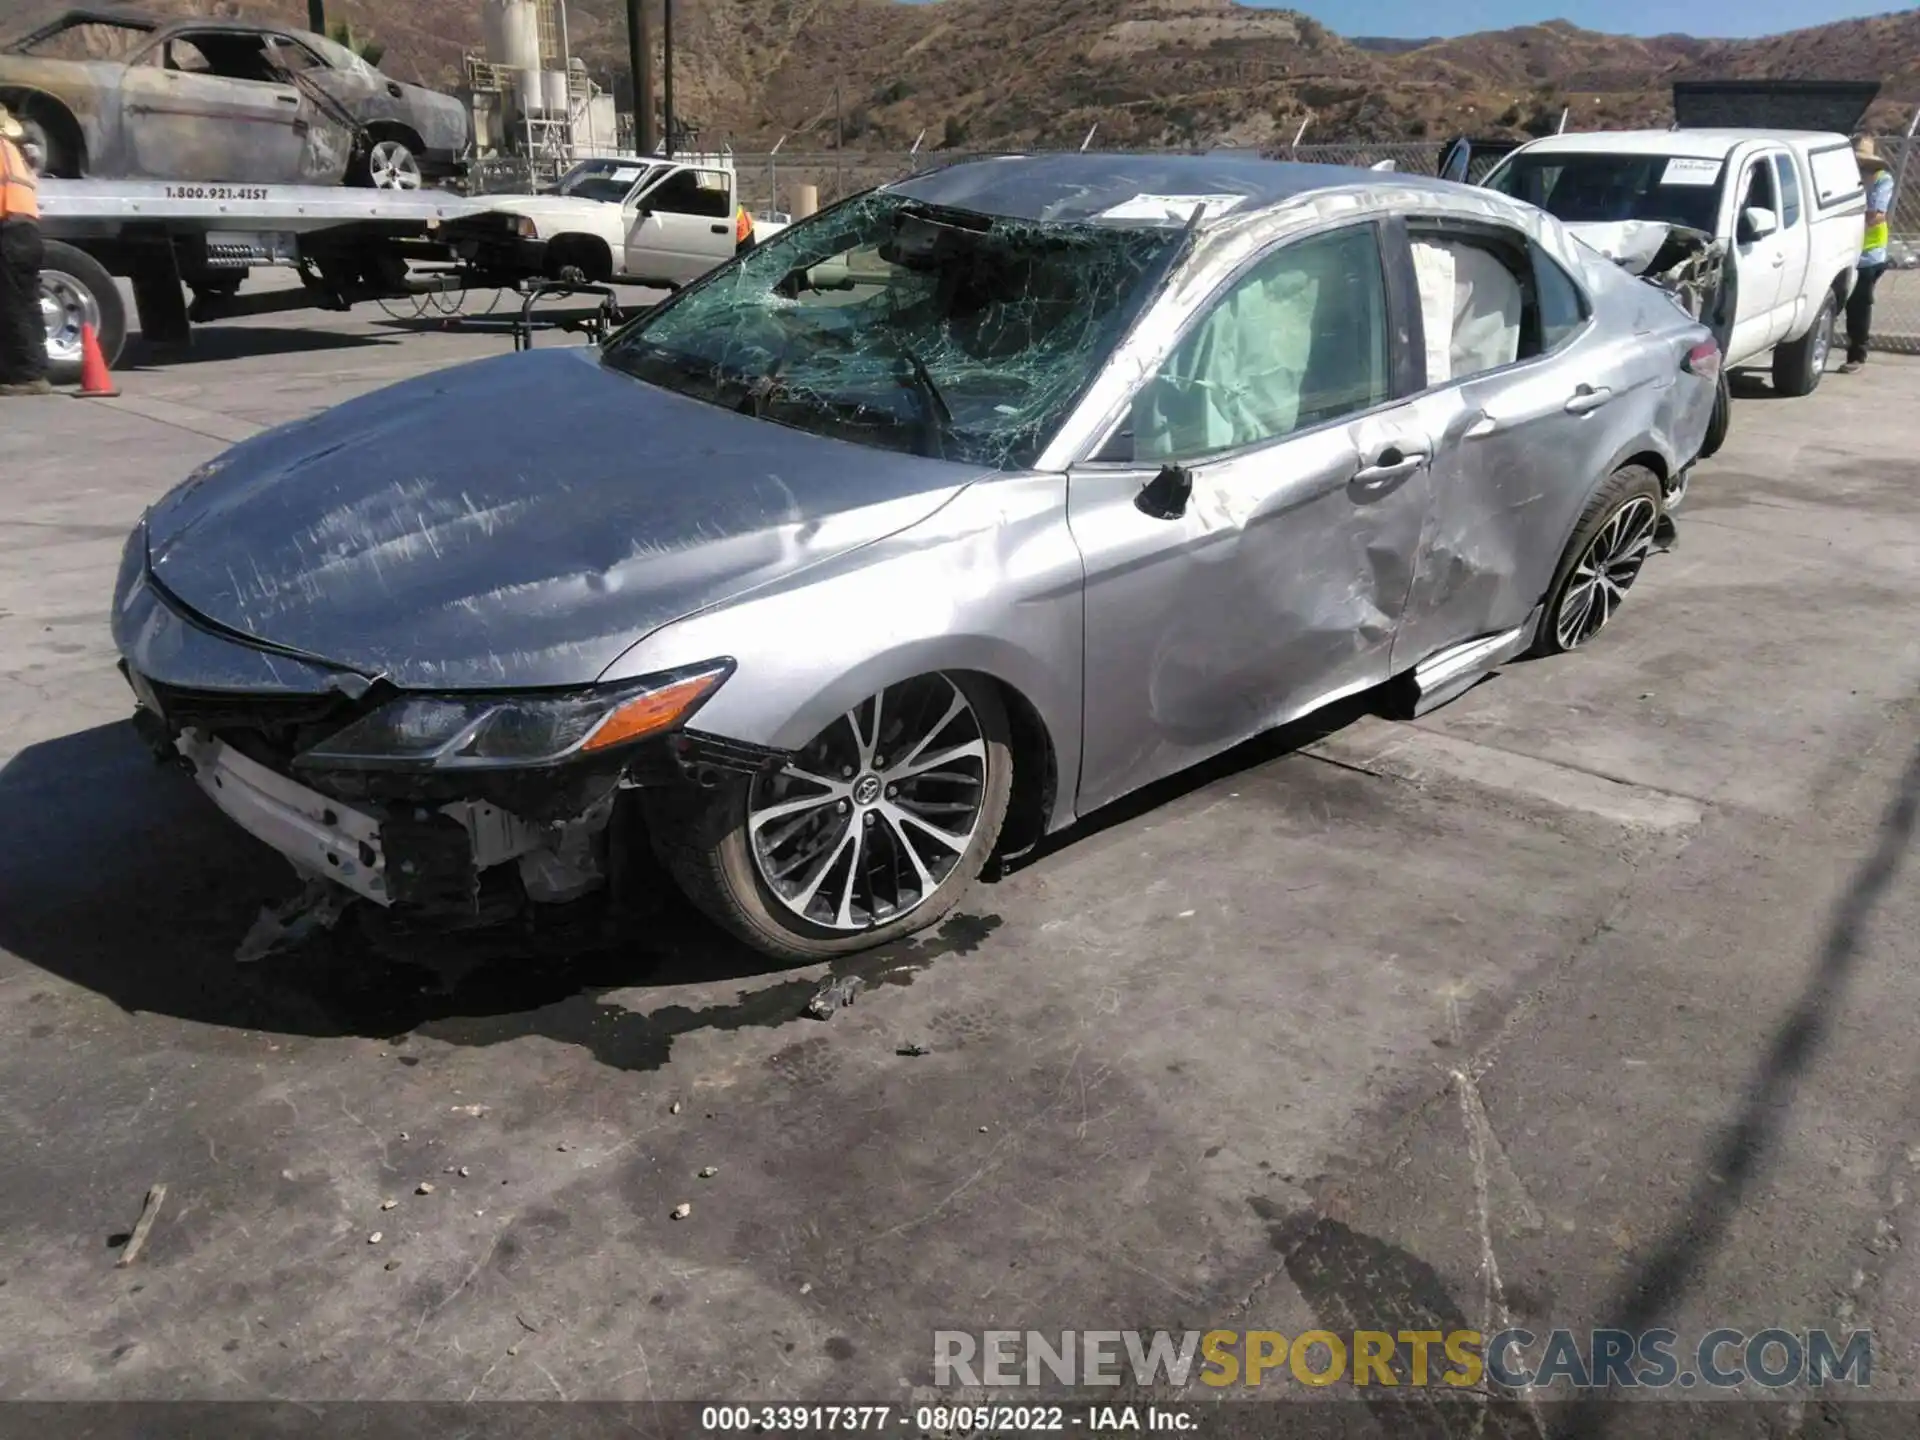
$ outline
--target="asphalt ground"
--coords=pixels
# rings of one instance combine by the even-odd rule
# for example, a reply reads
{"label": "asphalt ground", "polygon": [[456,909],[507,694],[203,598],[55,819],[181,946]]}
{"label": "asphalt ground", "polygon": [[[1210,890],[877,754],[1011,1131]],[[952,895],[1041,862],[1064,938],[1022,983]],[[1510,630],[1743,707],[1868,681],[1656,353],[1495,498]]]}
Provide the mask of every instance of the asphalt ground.
{"label": "asphalt ground", "polygon": [[[355,926],[254,966],[233,957],[256,912],[293,892],[291,873],[135,742],[105,620],[119,545],[145,505],[232,441],[409,375],[511,348],[502,329],[404,324],[369,310],[208,328],[187,361],[120,372],[121,399],[0,401],[0,1334],[3,1399],[894,1401],[930,1395],[935,1330],[1674,1327],[1873,1327],[1875,1392],[1908,1398],[1920,1370],[1912,1191],[1920,1161],[1920,901],[1911,854],[1920,786],[1920,361],[1888,355],[1796,402],[1743,386],[1726,450],[1698,468],[1674,551],[1651,561],[1620,620],[1589,651],[1509,668],[1411,726],[1348,710],[1267,740],[1104,815],[974,896],[933,935],[834,968],[869,981],[856,1004],[823,1023],[803,1013],[826,967],[776,971],[674,906],[617,952],[567,960],[505,943],[367,940]],[[134,1265],[114,1263],[155,1183],[168,1195]],[[1405,1433],[1405,1412],[1350,1406],[1380,1433]]]}

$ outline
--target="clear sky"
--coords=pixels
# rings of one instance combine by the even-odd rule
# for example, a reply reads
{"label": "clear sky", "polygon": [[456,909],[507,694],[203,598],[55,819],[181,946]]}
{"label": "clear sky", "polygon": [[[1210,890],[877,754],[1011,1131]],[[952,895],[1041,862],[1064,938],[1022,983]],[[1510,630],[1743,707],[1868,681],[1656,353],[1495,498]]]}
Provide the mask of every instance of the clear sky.
{"label": "clear sky", "polygon": [[[1558,18],[1592,30],[1641,35],[1681,32],[1697,36],[1756,36],[1816,25],[1840,19],[1888,13],[1905,7],[1832,0],[1714,0],[1684,6],[1665,0],[1578,0],[1559,9],[1544,9],[1521,0],[1470,0],[1441,7],[1428,0],[1371,0],[1364,4],[1342,4],[1335,0],[1291,0],[1284,7],[1302,10],[1340,34],[1420,37],[1454,35],[1504,28]],[[1019,3],[1046,3],[1042,0],[1015,0]]]}

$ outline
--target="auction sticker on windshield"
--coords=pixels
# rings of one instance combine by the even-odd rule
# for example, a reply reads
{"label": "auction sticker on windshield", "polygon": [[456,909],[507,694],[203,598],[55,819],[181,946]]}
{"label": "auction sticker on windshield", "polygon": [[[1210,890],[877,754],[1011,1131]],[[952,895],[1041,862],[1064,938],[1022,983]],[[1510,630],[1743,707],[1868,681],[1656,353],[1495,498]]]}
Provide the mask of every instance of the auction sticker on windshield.
{"label": "auction sticker on windshield", "polygon": [[630,183],[638,179],[642,172],[642,167],[636,166],[614,168],[610,175],[610,182],[615,183]]}
{"label": "auction sticker on windshield", "polygon": [[1139,194],[1100,213],[1098,218],[1111,220],[1160,221],[1187,221],[1197,207],[1204,206],[1209,217],[1221,215],[1243,203],[1246,196],[1234,194],[1171,196]]}
{"label": "auction sticker on windshield", "polygon": [[1723,163],[1716,160],[1693,158],[1671,158],[1662,175],[1661,184],[1665,186],[1711,186],[1718,180]]}

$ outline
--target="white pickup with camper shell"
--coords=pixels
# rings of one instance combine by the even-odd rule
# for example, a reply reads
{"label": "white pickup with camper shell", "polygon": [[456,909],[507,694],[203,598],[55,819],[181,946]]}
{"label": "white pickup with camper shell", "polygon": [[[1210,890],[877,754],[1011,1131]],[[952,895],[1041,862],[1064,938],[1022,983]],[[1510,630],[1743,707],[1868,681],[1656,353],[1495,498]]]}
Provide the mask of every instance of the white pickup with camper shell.
{"label": "white pickup with camper shell", "polygon": [[[1700,115],[1763,118],[1769,113],[1821,120],[1833,129],[1676,128],[1666,131],[1568,133],[1526,142],[1501,159],[1482,184],[1547,209],[1591,247],[1666,289],[1713,329],[1723,351],[1725,371],[1769,365],[1777,393],[1803,396],[1819,385],[1853,281],[1866,226],[1864,188],[1848,134],[1878,87],[1869,85],[1780,84],[1676,86],[1676,113],[1685,119]],[[1723,396],[1707,453],[1724,439],[1729,409]]]}

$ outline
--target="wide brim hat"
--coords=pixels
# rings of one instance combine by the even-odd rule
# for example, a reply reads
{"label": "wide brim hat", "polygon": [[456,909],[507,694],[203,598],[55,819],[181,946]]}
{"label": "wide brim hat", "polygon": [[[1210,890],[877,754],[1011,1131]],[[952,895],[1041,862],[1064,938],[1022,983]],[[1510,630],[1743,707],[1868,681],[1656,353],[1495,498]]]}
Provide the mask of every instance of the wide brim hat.
{"label": "wide brim hat", "polygon": [[1888,162],[1880,155],[1874,142],[1871,138],[1864,137],[1855,141],[1853,151],[1856,160],[1863,169],[1888,168]]}

